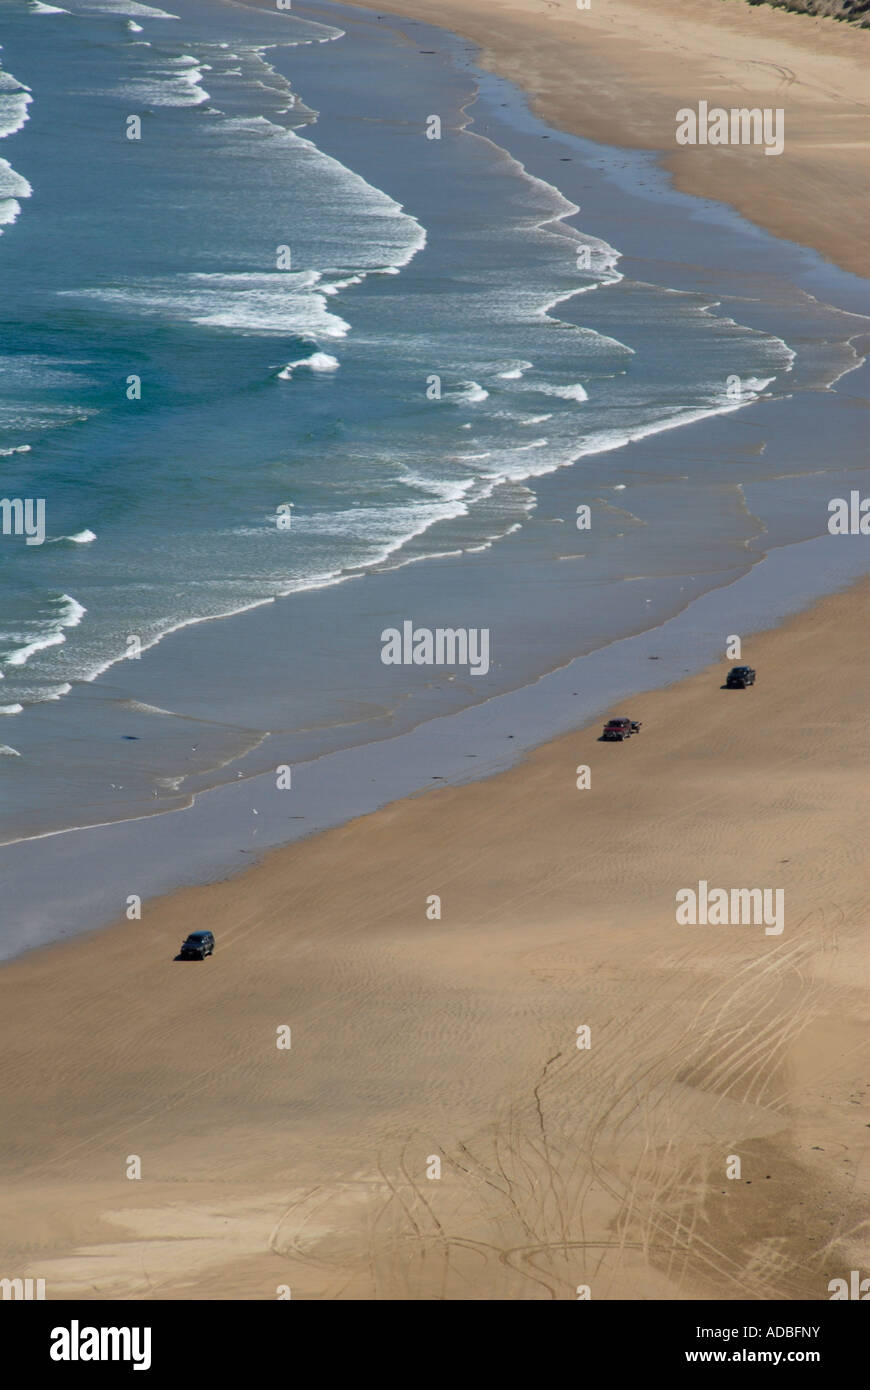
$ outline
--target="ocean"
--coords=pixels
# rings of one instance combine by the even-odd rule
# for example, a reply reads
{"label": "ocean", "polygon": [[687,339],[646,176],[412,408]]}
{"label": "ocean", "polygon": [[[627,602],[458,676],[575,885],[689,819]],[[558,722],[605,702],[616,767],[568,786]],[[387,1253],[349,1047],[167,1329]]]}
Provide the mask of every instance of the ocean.
{"label": "ocean", "polygon": [[[116,912],[123,883],[108,875],[78,891],[70,861],[103,863],[106,827],[127,823],[130,852],[154,835],[159,887],[228,865],[241,822],[229,813],[198,856],[166,848],[181,835],[178,816],[273,778],[276,766],[331,769],[326,789],[306,801],[304,772],[255,845],[279,843],[416,787],[497,767],[536,741],[607,705],[615,670],[626,692],[653,682],[645,651],[632,667],[630,642],[661,633],[660,682],[715,658],[731,632],[747,632],[868,569],[860,543],[826,536],[827,502],[864,478],[869,286],[715,205],[674,192],[654,156],[604,147],[547,128],[510,84],[479,69],[470,44],[426,25],[319,2],[273,12],[223,0],[184,0],[165,9],[124,0],[2,0],[0,19],[0,451],[3,498],[45,500],[45,541],[0,535],[0,837],[9,911],[1,954]],[[488,630],[492,657],[485,672],[383,664],[381,632],[404,623]],[[523,700],[522,735],[491,749],[480,734]],[[62,913],[33,883],[63,862]],[[552,675],[569,671],[571,688],[548,707],[542,693]],[[430,750],[418,771],[402,740],[415,734]],[[479,731],[443,760],[476,709]]]}

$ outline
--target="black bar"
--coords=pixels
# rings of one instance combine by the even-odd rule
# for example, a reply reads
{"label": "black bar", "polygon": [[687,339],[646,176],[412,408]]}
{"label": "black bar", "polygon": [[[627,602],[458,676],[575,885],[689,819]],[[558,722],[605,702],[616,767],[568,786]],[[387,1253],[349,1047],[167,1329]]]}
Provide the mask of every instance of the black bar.
{"label": "black bar", "polygon": [[[203,1386],[203,1376],[256,1378],[285,1370],[288,1382],[316,1382],[322,1372],[332,1379],[345,1363],[351,1374],[432,1385],[435,1374],[450,1375],[449,1390],[465,1381],[478,1363],[489,1385],[502,1363],[509,1386],[529,1374],[549,1382],[568,1373],[572,1385],[598,1364],[608,1379],[636,1370],[657,1378],[679,1373],[702,1377],[712,1369],[738,1374],[747,1367],[775,1372],[800,1367],[826,1377],[862,1364],[866,1351],[867,1317],[858,1306],[845,1307],[842,1301],[783,1302],[599,1302],[578,1300],[569,1308],[533,1311],[528,1301],[521,1319],[514,1304],[469,1300],[448,1310],[418,1303],[391,1305],[345,1301],[329,1302],[292,1300],[263,1302],[7,1302],[0,1304],[0,1327],[7,1366],[15,1364],[19,1377],[50,1374],[52,1380],[109,1373],[114,1376],[193,1377]],[[103,1347],[88,1329],[119,1329],[118,1349],[128,1360],[89,1360],[81,1355]],[[79,1351],[79,1360],[52,1359],[52,1347],[56,1353]],[[105,1341],[106,1354],[112,1357],[112,1334]]]}

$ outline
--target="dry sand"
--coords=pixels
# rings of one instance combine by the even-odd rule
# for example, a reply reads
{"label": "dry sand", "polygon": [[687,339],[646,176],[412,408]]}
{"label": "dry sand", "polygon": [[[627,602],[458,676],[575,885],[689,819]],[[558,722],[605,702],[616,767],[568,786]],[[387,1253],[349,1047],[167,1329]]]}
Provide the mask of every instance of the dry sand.
{"label": "dry sand", "polygon": [[[866,584],[755,640],[743,655],[761,670],[758,687],[738,694],[719,690],[722,667],[629,703],[644,732],[623,746],[597,743],[597,727],[547,745],[514,770],[477,785],[432,791],[273,855],[244,875],[146,904],[144,918],[14,961],[0,972],[2,1079],[0,1273],[45,1278],[50,1297],[275,1298],[280,1286],[309,1298],[571,1298],[586,1284],[595,1298],[828,1298],[827,1279],[869,1266],[870,958],[866,937],[870,653],[865,640]],[[866,214],[854,192],[867,184],[866,106],[859,76],[870,34],[729,0],[593,1],[589,12],[571,4],[405,3],[401,10],[439,21],[484,44],[488,61],[530,88],[548,120],[612,143],[672,149],[675,107],[697,100],[786,106],[786,154],[777,160],[749,150],[686,151],[669,156],[681,187],[724,198],[773,231],[812,244],[847,268],[867,272]],[[786,927],[778,938],[755,926],[677,926],[674,893],[704,878],[712,885],[785,888]],[[218,954],[201,965],[172,962],[180,938],[203,925],[216,931]],[[592,767],[591,789],[575,787],[579,764]],[[442,919],[427,918],[428,895],[441,895]],[[729,1155],[742,1159],[740,1179],[725,1177]],[[292,1048],[277,1049],[279,1026],[292,1028]],[[591,1048],[575,1046],[580,1025],[591,1028]],[[125,1176],[134,1155],[142,1161],[139,1181]]]}
{"label": "dry sand", "polygon": [[[828,1298],[827,1279],[867,1267],[870,959],[866,938],[869,725],[863,715],[870,665],[863,631],[867,584],[748,644],[760,682],[747,692],[720,691],[721,667],[629,703],[645,729],[627,744],[599,744],[597,726],[545,746],[514,770],[473,786],[434,790],[272,855],[243,876],[148,903],[143,919],[11,962],[0,974],[4,1051],[0,1268],[47,1279],[48,1297],[274,1298],[283,1284],[298,1298],[571,1298],[586,1284],[595,1298]],[[674,893],[705,878],[713,885],[785,888],[785,931],[777,938],[757,926],[677,926]],[[173,952],[189,928],[213,928],[219,949],[207,963],[174,964]],[[441,921],[426,918],[429,894],[442,897]],[[591,767],[591,789],[575,787],[579,764]],[[729,1155],[742,1159],[740,1180],[725,1178]],[[292,1028],[291,1049],[277,1049],[278,1026]],[[141,1157],[141,1181],[124,1176],[131,1156]],[[591,1027],[591,1048],[576,1047],[578,1025]],[[432,1155],[441,1158],[441,1179],[426,1177]]]}

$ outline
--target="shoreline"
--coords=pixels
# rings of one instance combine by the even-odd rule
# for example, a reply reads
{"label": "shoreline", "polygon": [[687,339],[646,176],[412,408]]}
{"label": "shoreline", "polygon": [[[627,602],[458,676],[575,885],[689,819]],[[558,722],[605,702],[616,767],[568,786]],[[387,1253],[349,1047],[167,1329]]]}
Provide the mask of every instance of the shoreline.
{"label": "shoreline", "polygon": [[[745,4],[745,0],[664,0],[652,10],[640,0],[596,0],[582,12],[569,0],[477,0],[471,12],[462,0],[396,0],[383,6],[376,0],[354,0],[362,8],[421,21],[459,34],[479,46],[481,66],[507,77],[528,94],[533,109],[550,125],[604,144],[659,153],[678,190],[731,205],[745,218],[780,238],[814,248],[832,262],[862,277],[870,277],[870,256],[863,233],[869,209],[854,193],[870,181],[870,147],[865,74],[870,52],[870,32],[828,18]],[[782,157],[763,158],[759,149],[677,148],[674,137],[676,110],[704,99],[717,106],[783,106],[786,112],[786,145]],[[863,133],[853,140],[853,124]]]}
{"label": "shoreline", "polygon": [[[522,758],[598,718],[628,698],[678,686],[715,662],[725,634],[739,630],[747,641],[780,630],[781,623],[807,621],[836,593],[862,592],[868,580],[862,537],[824,537],[772,549],[743,575],[690,600],[674,617],[573,659],[524,686],[425,721],[389,739],[350,745],[293,767],[293,787],[302,804],[277,788],[274,768],[199,793],[185,809],[27,839],[0,848],[8,911],[18,930],[4,942],[7,961],[96,930],[109,932],[118,907],[134,891],[143,902],[246,874],[240,854],[260,859],[280,846],[290,849],[426,791],[436,783],[474,785],[515,766]],[[815,578],[818,562],[807,555],[825,557],[831,594],[818,598]]]}

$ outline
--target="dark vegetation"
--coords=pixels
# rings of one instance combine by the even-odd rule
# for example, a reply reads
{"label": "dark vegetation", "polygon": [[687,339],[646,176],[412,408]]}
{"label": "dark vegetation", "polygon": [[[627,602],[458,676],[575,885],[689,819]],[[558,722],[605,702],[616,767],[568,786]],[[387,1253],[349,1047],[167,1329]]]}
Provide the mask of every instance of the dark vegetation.
{"label": "dark vegetation", "polygon": [[862,27],[870,27],[870,0],[747,0],[752,5],[768,3],[777,8],[784,8],[791,11],[829,17],[842,21],[850,22]]}

